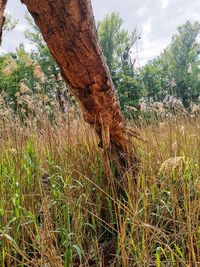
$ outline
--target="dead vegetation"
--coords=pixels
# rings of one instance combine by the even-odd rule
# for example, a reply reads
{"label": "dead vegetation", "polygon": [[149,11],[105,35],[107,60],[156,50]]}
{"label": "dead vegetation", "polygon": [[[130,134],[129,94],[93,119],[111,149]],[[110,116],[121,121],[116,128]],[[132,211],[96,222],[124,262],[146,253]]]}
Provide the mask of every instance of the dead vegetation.
{"label": "dead vegetation", "polygon": [[[64,115],[57,109],[50,116],[45,107],[38,110],[38,102],[32,104],[37,112],[14,115],[12,111],[1,98],[0,151],[0,236],[1,266],[163,266],[198,266],[200,261],[199,244],[200,184],[199,180],[200,146],[200,123],[198,115],[191,118],[187,116],[180,117],[155,118],[148,122],[140,121],[137,127],[141,136],[141,140],[133,138],[140,161],[140,165],[136,186],[128,171],[120,177],[120,185],[123,184],[126,197],[123,201],[116,192],[116,170],[115,165],[106,165],[102,149],[98,147],[98,140],[94,132],[86,125],[78,114],[71,111]],[[134,128],[132,123],[129,128]]]}

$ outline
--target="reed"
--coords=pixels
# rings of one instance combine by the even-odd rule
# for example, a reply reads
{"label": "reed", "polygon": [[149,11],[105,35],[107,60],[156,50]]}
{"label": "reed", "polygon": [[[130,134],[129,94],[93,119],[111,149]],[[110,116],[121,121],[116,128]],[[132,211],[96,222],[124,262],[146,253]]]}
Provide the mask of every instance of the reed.
{"label": "reed", "polygon": [[[48,110],[33,106],[28,114],[18,116],[5,107],[1,109],[0,132],[0,267],[27,266],[137,266],[200,266],[200,260],[200,154],[200,118],[196,116],[191,118],[187,116],[176,116],[148,121],[143,120],[138,123],[138,128],[141,138],[137,139],[133,138],[140,161],[136,187],[128,172],[120,180],[126,180],[124,191],[126,195],[125,200],[119,199],[114,186],[114,168],[111,164],[110,172],[105,168],[103,151],[98,147],[98,141],[94,133],[83,121],[80,115],[69,111],[66,116],[57,110],[53,116],[49,116]],[[115,235],[116,239],[115,245],[112,240]],[[130,123],[130,128],[136,126]],[[34,108],[39,112],[33,113]],[[43,188],[46,182],[47,188]]]}

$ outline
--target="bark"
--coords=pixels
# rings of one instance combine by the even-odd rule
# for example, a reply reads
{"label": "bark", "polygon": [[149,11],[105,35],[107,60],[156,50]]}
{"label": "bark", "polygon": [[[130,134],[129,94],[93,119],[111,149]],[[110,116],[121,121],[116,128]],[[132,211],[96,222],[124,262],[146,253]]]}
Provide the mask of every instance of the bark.
{"label": "bark", "polygon": [[34,19],[36,24],[39,28],[47,44],[49,49],[60,68],[63,77],[80,104],[86,122],[93,126],[101,140],[104,148],[108,148],[111,144],[119,152],[134,154],[134,149],[126,129],[124,119],[121,112],[113,83],[101,49],[100,48],[98,42],[94,18],[90,0],[21,0],[27,7]]}
{"label": "bark", "polygon": [[7,2],[7,0],[0,0],[0,44],[1,46],[2,39],[2,35],[3,27],[5,20],[4,13]]}

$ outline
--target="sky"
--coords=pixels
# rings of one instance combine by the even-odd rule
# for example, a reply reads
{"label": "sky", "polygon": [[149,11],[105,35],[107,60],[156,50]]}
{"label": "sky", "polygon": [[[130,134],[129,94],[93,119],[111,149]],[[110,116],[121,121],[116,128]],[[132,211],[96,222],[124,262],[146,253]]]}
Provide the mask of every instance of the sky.
{"label": "sky", "polygon": [[[141,65],[143,65],[150,60],[159,55],[160,52],[169,45],[172,35],[177,32],[177,27],[189,20],[193,22],[194,21],[200,20],[200,0],[122,0],[92,0],[93,7],[96,21],[103,19],[105,15],[114,11],[119,12],[120,16],[124,19],[124,28],[129,30],[131,32],[136,27],[141,33],[141,38],[137,43],[137,47],[139,54],[139,60]],[[18,19],[18,24],[16,28],[13,32],[5,34],[3,37],[3,43],[0,49],[0,53],[10,51],[14,51],[17,46],[24,41],[26,49],[30,51],[32,47],[30,43],[24,38],[24,31],[29,27],[24,18],[26,10],[25,6],[21,4],[19,0],[8,0],[7,13],[10,13],[14,18]],[[132,50],[136,51],[136,45]]]}

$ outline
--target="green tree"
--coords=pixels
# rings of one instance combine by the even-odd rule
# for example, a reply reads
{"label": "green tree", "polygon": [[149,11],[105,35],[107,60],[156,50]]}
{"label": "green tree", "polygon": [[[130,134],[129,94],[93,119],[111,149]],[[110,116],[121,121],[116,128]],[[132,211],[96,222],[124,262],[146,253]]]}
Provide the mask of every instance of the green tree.
{"label": "green tree", "polygon": [[[62,79],[60,73],[60,71],[47,46],[43,39],[43,38],[38,28],[35,24],[33,19],[27,13],[25,17],[32,29],[33,30],[26,30],[25,32],[25,36],[35,47],[35,49],[31,51],[30,57],[34,60],[32,61],[37,62],[41,69],[44,73],[46,78],[45,82],[43,85],[43,89],[44,93],[52,97],[56,98],[59,102],[61,110],[64,112],[65,110],[63,102],[68,99],[69,102],[70,98],[67,96],[69,96],[69,92],[66,87],[66,85]],[[73,104],[75,103],[72,100]]]}
{"label": "green tree", "polygon": [[34,46],[34,50],[32,50],[31,54],[31,58],[37,62],[41,67],[45,74],[48,78],[52,75],[56,76],[57,77],[59,73],[59,69],[55,61],[52,57],[46,44],[44,41],[42,36],[39,30],[35,24],[31,16],[27,14],[26,13],[25,17],[27,21],[32,29],[33,30],[26,30],[24,34],[25,34],[26,39],[30,41]]}
{"label": "green tree", "polygon": [[9,101],[11,102],[15,100],[15,95],[20,89],[20,82],[25,82],[27,86],[31,88],[35,88],[36,79],[34,79],[34,71],[33,66],[28,54],[25,50],[23,44],[20,44],[19,48],[17,48],[15,52],[5,54],[0,57],[0,89],[1,93],[2,91],[6,92]]}
{"label": "green tree", "polygon": [[192,23],[188,21],[178,28],[178,33],[172,37],[172,41],[168,51],[169,55],[169,66],[172,74],[177,84],[176,89],[176,93],[178,97],[182,98],[183,104],[188,105],[190,101],[195,101],[197,96],[199,92],[199,83],[197,88],[195,84],[198,78],[196,74],[196,67],[199,63],[198,56],[197,52],[200,47],[199,43],[197,43],[197,37],[200,32],[200,23],[196,22],[192,24]]}
{"label": "green tree", "polygon": [[140,80],[141,85],[143,88],[144,96],[148,98],[152,98],[155,101],[162,101],[164,97],[168,94],[171,94],[170,87],[171,89],[171,74],[170,74],[168,65],[165,62],[162,57],[157,57],[157,58],[151,61],[143,67],[140,71],[140,75],[141,81]]}
{"label": "green tree", "polygon": [[198,52],[200,48],[200,44],[197,42],[197,38],[200,32],[200,24],[197,22],[192,23],[188,21],[179,27],[177,34],[173,35],[170,45],[162,52],[160,56],[147,64],[143,67],[140,73],[142,80],[144,89],[147,97],[150,97],[161,102],[166,95],[172,95],[177,98],[181,99],[183,104],[187,107],[189,107],[190,103],[197,101],[200,94],[200,82],[199,77],[200,69],[199,71],[200,61],[198,56]]}
{"label": "green tree", "polygon": [[3,26],[3,32],[6,33],[10,32],[17,26],[18,20],[17,20],[10,15],[11,14],[6,14],[5,18],[6,16],[5,22]]}
{"label": "green tree", "polygon": [[107,15],[102,21],[98,22],[98,33],[100,44],[106,58],[107,63],[109,68],[111,72],[121,69],[133,64],[133,63],[130,57],[131,48],[138,38],[138,34],[135,28],[131,35],[127,30],[123,29],[123,25],[124,21],[119,15],[118,13],[114,12]]}
{"label": "green tree", "polygon": [[127,106],[137,105],[141,93],[136,78],[135,80],[136,74],[134,70],[134,65],[135,61],[131,58],[131,50],[134,44],[137,40],[139,38],[139,34],[136,29],[130,34],[127,30],[123,29],[123,20],[118,13],[114,12],[105,17],[103,20],[98,23],[98,31],[99,41],[105,56],[108,66],[110,70],[115,87],[118,92],[120,103],[124,112]]}

